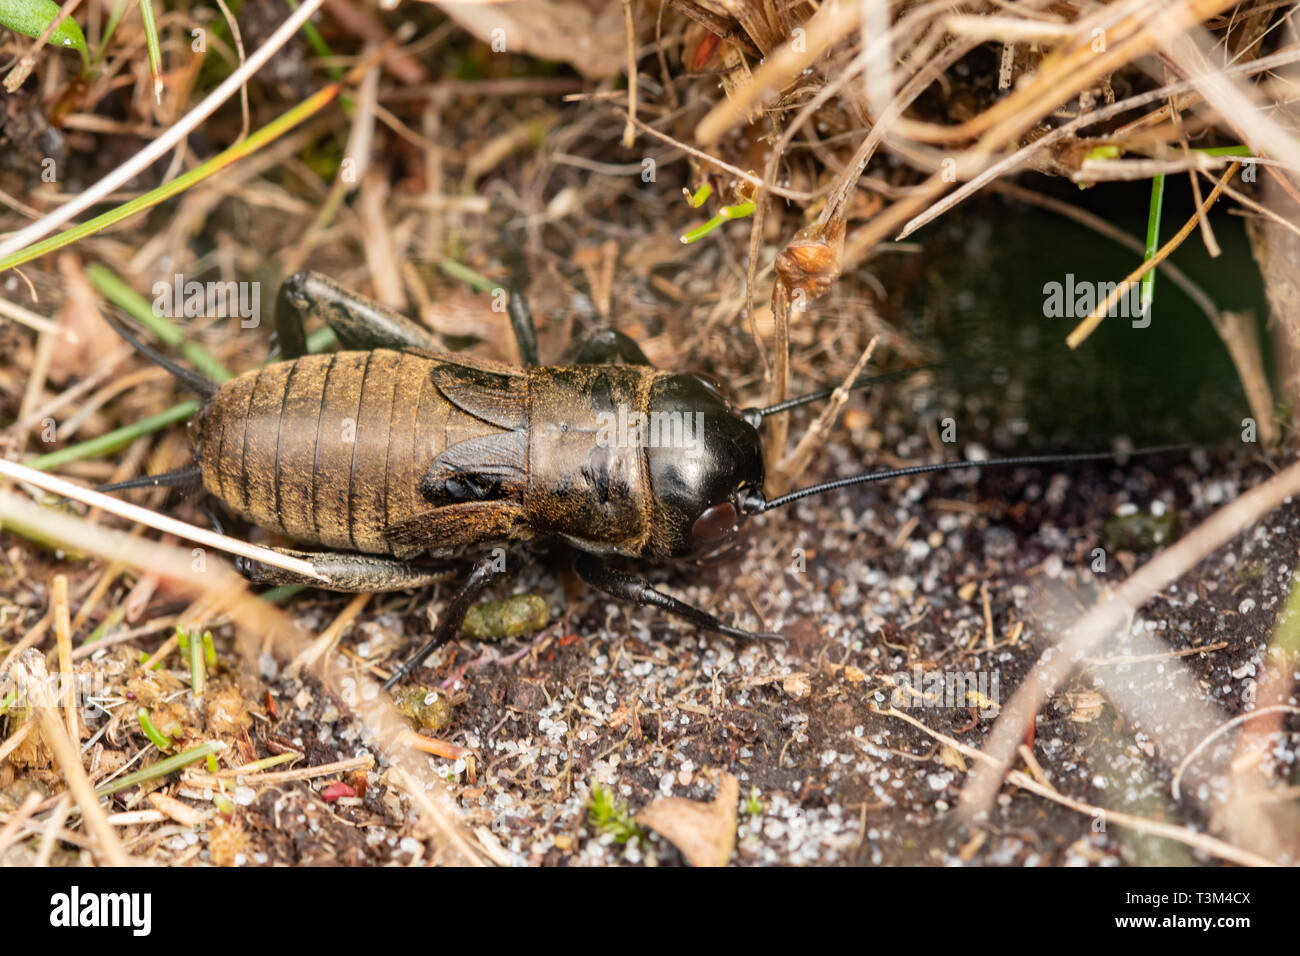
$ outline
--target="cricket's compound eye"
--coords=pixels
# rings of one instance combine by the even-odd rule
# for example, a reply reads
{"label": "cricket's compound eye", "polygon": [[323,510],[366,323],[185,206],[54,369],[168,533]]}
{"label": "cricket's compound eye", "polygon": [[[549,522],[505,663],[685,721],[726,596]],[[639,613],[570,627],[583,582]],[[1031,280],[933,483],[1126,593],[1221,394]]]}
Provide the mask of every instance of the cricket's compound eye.
{"label": "cricket's compound eye", "polygon": [[691,531],[691,544],[693,556],[706,556],[731,543],[740,531],[740,516],[734,505],[728,500],[708,508],[694,521]]}

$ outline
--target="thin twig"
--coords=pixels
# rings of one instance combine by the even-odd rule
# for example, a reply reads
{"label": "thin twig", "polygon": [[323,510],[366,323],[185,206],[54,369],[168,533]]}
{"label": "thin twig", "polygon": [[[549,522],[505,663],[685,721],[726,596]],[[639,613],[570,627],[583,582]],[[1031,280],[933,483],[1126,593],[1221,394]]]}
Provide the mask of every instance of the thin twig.
{"label": "thin twig", "polygon": [[[1090,817],[1138,831],[1167,838],[1221,859],[1247,866],[1271,867],[1279,865],[1274,861],[1249,852],[1217,838],[1186,828],[1094,805],[1066,796],[1047,784],[1039,781],[1021,771],[1012,771],[1006,776],[1009,783]],[[900,719],[984,766],[997,768],[998,764],[986,754],[954,738],[932,729],[913,717],[893,708],[879,708],[873,704],[872,709],[878,713]]]}
{"label": "thin twig", "polygon": [[992,806],[1003,776],[1027,730],[1048,695],[1054,692],[1079,663],[1154,595],[1187,572],[1209,554],[1245,530],[1292,495],[1300,494],[1300,463],[1294,463],[1270,479],[1238,497],[1127,578],[1107,600],[1095,607],[1070,629],[1066,638],[1041,656],[1033,670],[1034,678],[1023,683],[1000,713],[983,751],[993,762],[970,776],[962,792],[958,809],[967,817],[982,815]]}
{"label": "thin twig", "polygon": [[[58,718],[54,702],[48,698],[32,702],[45,741],[52,751],[64,778],[80,810],[84,821],[96,838],[99,851],[110,865],[121,867],[131,865],[131,860],[108,821],[83,765],[79,751],[67,734],[67,730]],[[41,695],[43,690],[38,681],[35,685],[37,694]]]}
{"label": "thin twig", "polygon": [[[217,4],[221,11],[230,29],[241,67],[246,61],[246,55],[241,32],[238,22],[225,0],[216,0]],[[238,142],[246,138],[250,130],[250,114],[247,81],[240,85],[241,116],[242,122],[241,131],[234,142]]]}
{"label": "thin twig", "polygon": [[816,194],[804,191],[794,190],[767,183],[759,177],[739,168],[656,129],[640,119],[631,118],[637,128],[650,135],[674,146],[695,158],[713,165],[739,178],[753,186],[766,189],[773,195],[792,200],[806,202],[816,198]]}
{"label": "thin twig", "polygon": [[346,629],[357,617],[373,595],[363,592],[355,595],[327,628],[292,661],[286,672],[292,679],[304,669],[311,670],[337,643]]}
{"label": "thin twig", "polygon": [[1082,320],[1066,338],[1068,348],[1075,349],[1094,331],[1123,295],[1146,274],[1171,254],[1197,226],[1199,216],[1203,215],[1217,200],[1227,182],[1240,168],[1240,163],[1233,163],[1204,202],[1172,238],[1159,249],[1154,256],[1146,260],[1121,281],[1093,311],[1089,316]]}
{"label": "thin twig", "polygon": [[[991,181],[1025,164],[1031,156],[1077,134],[1081,130],[1162,99],[1191,91],[1195,87],[1191,81],[1183,81],[1140,94],[1084,114],[1072,121],[1047,133],[1013,153],[989,165],[977,175],[909,220],[895,238],[900,241],[968,198]],[[1300,61],[1300,44],[1258,60],[1225,68],[1222,73],[1229,76],[1251,75]]]}
{"label": "thin twig", "polygon": [[74,346],[80,343],[79,337],[75,333],[53,321],[6,299],[0,297],[0,315],[34,330],[43,333],[58,335],[68,344]]}
{"label": "thin twig", "polygon": [[53,612],[47,612],[19,641],[8,653],[0,665],[0,676],[4,675],[22,652],[32,646],[43,637],[53,619]]}
{"label": "thin twig", "polygon": [[638,82],[636,44],[636,34],[633,11],[632,0],[621,0],[624,10],[627,56],[628,90],[628,118],[623,132],[622,145],[624,149],[631,149],[635,141],[635,123],[638,107]]}
{"label": "thin twig", "polygon": [[48,866],[57,842],[72,807],[72,800],[69,794],[64,793],[59,798],[53,810],[45,822],[41,845],[35,861],[35,866],[40,867]]}
{"label": "thin twig", "polygon": [[802,474],[814,452],[826,441],[843,407],[850,397],[852,384],[860,378],[878,343],[878,337],[873,336],[850,373],[833,392],[826,406],[800,439],[796,446],[778,467],[785,481],[792,483]]}
{"label": "thin twig", "polygon": [[0,242],[0,260],[37,241],[128,183],[172,150],[223,104],[285,44],[320,7],[325,0],[303,0],[302,4],[281,24],[261,47],[204,99],[154,141],[71,200]]}
{"label": "thin twig", "polygon": [[6,851],[16,838],[18,833],[37,810],[42,801],[41,793],[34,790],[29,792],[21,804],[0,829],[0,860],[4,857]]}
{"label": "thin twig", "polygon": [[52,585],[52,599],[63,703],[69,736],[75,744],[79,744],[80,738],[79,724],[76,709],[76,693],[70,633],[70,618],[67,577],[63,574],[55,574]]}
{"label": "thin twig", "polygon": [[290,782],[313,779],[318,777],[370,769],[374,764],[374,758],[368,753],[359,756],[325,764],[280,771],[246,774],[238,774],[227,771],[217,775],[200,773],[186,775],[185,779],[199,786],[217,786],[220,779],[233,777],[243,785],[272,785]]}
{"label": "thin twig", "polygon": [[1180,790],[1181,778],[1193,760],[1214,740],[1230,729],[1260,716],[1276,713],[1300,713],[1300,707],[1289,705],[1270,705],[1235,717],[1220,725],[1203,739],[1185,756],[1176,769],[1171,780],[1171,794],[1176,801],[1181,798]]}
{"label": "thin twig", "polygon": [[783,90],[835,42],[858,27],[862,14],[862,3],[826,3],[803,25],[804,33],[791,39],[768,55],[746,84],[718,103],[696,126],[695,139],[706,147],[713,145],[743,117],[747,116],[769,90]]}
{"label": "thin twig", "polygon": [[0,460],[0,474],[16,481],[29,483],[51,493],[92,505],[131,521],[137,522],[178,537],[323,581],[327,580],[309,562],[207,530],[80,486],[61,478],[32,469],[18,463]]}

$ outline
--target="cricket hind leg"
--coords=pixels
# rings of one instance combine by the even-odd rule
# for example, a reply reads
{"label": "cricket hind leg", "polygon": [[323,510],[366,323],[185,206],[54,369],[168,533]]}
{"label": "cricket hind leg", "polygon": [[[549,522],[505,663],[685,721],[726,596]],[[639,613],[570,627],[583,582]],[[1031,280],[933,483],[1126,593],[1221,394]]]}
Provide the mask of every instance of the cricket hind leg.
{"label": "cricket hind leg", "polygon": [[295,584],[342,592],[381,592],[414,589],[448,580],[454,572],[446,568],[432,567],[393,557],[341,551],[304,551],[285,548],[272,548],[278,553],[308,562],[325,580],[241,557],[235,559],[236,569],[256,585],[279,586]]}
{"label": "cricket hind leg", "polygon": [[[319,273],[301,270],[283,281],[278,294],[275,312],[276,328],[282,359],[295,359],[307,353],[304,320],[311,314],[318,314],[334,331],[345,348],[360,350],[380,348],[440,351],[442,346],[434,334],[405,316],[373,300],[348,290]],[[534,366],[539,364],[536,330],[530,307],[520,291],[511,288],[507,301],[507,313],[524,364]]]}
{"label": "cricket hind leg", "polygon": [[[235,569],[253,584],[272,587],[298,585],[346,593],[394,591],[418,588],[442,582],[450,578],[454,572],[450,569],[427,566],[397,557],[342,551],[309,551],[280,547],[270,547],[273,552],[307,562],[320,577],[311,576],[241,556],[234,556]],[[213,529],[220,535],[227,534],[222,518],[211,507],[204,507],[205,512]]]}
{"label": "cricket hind leg", "polygon": [[640,607],[654,606],[669,614],[690,622],[702,629],[745,640],[767,640],[786,641],[783,635],[766,632],[753,632],[726,625],[713,615],[656,589],[642,578],[612,568],[595,555],[580,552],[574,563],[577,574],[587,584],[617,599]]}
{"label": "cricket hind leg", "polygon": [[493,580],[504,573],[504,564],[497,555],[487,554],[476,562],[465,582],[448,603],[439,616],[438,624],[428,641],[402,663],[389,679],[384,682],[383,688],[389,691],[414,670],[438,647],[447,642],[457,633],[469,608]]}
{"label": "cricket hind leg", "polygon": [[283,281],[278,294],[275,311],[276,328],[282,359],[294,359],[306,354],[305,318],[311,314],[319,315],[335,332],[344,349],[367,350],[382,348],[439,351],[441,346],[436,336],[429,330],[403,315],[373,300],[346,289],[320,273],[301,270]]}

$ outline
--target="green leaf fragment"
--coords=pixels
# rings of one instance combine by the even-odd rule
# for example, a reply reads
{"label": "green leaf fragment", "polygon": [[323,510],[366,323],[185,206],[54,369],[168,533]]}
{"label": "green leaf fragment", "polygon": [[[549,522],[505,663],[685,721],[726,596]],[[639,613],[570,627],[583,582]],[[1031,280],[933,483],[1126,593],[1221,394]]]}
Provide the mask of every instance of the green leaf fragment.
{"label": "green leaf fragment", "polygon": [[1120,156],[1120,150],[1118,146],[1106,144],[1095,147],[1086,155],[1085,160],[1106,160],[1115,159]]}
{"label": "green leaf fragment", "polygon": [[704,224],[680,236],[680,241],[684,244],[692,243],[708,235],[725,223],[734,219],[744,218],[753,215],[757,205],[752,201],[746,201],[734,205],[722,207],[716,215]]}
{"label": "green leaf fragment", "polygon": [[689,205],[693,208],[698,208],[704,204],[712,194],[712,187],[706,182],[697,189],[693,194],[683,186],[683,192]]}
{"label": "green leaf fragment", "polygon": [[125,776],[96,790],[97,796],[105,796],[167,775],[206,757],[224,751],[227,745],[219,741],[213,741],[195,747],[160,761],[144,769]]}
{"label": "green leaf fragment", "polygon": [[637,826],[626,804],[616,798],[611,790],[597,781],[592,781],[590,798],[588,806],[588,820],[593,827],[602,833],[611,835],[617,843],[624,844],[634,837],[645,840],[646,836],[643,830]]}
{"label": "green leaf fragment", "polygon": [[[52,0],[0,0],[0,24],[16,32],[32,38],[38,38],[60,13],[60,5]],[[77,50],[84,60],[88,60],[88,51],[85,38],[78,24],[70,16],[63,19],[50,35],[46,43],[50,45]]]}
{"label": "green leaf fragment", "polygon": [[172,741],[155,727],[147,708],[140,706],[137,711],[137,719],[140,727],[150,741],[161,750],[165,751],[171,749]]}

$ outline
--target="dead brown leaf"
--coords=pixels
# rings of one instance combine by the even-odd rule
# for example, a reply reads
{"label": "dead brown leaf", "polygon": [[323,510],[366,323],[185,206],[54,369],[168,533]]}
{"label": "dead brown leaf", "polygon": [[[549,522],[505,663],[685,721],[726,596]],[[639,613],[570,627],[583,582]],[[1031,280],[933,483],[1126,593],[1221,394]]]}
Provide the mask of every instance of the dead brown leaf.
{"label": "dead brown leaf", "polygon": [[627,64],[622,4],[592,0],[514,0],[500,3],[463,2],[441,2],[436,5],[481,41],[492,45],[494,52],[527,53],[544,59],[566,61],[589,79],[607,79],[621,74]]}
{"label": "dead brown leaf", "polygon": [[712,802],[706,803],[675,797],[659,798],[636,815],[636,821],[667,839],[678,849],[692,866],[726,866],[734,850],[737,821],[736,807],[739,795],[739,783],[737,777],[724,772],[721,776],[717,797]]}

